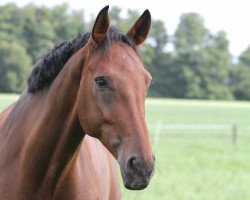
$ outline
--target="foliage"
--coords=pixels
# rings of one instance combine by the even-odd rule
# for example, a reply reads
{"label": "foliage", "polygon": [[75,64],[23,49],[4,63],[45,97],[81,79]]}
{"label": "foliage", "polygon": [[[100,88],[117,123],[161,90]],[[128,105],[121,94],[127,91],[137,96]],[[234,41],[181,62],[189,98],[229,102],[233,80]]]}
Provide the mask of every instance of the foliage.
{"label": "foliage", "polygon": [[176,74],[180,76],[175,76],[177,84],[179,83],[182,90],[181,94],[177,94],[176,97],[187,98],[212,99],[232,99],[233,96],[228,85],[229,74],[231,67],[231,58],[228,47],[229,43],[224,32],[220,32],[215,35],[213,35],[205,28],[203,19],[197,14],[191,13],[181,15],[181,20],[175,33],[175,38],[174,43],[176,51],[176,60],[177,70]]}
{"label": "foliage", "polygon": [[29,4],[21,8],[12,3],[0,6],[0,60],[1,64],[0,69],[0,92],[21,92],[25,86],[27,78],[36,59],[53,47],[55,43],[58,43],[76,36],[77,33],[84,31],[85,25],[83,19],[83,11],[69,11],[69,8],[67,4],[63,4],[54,8],[38,7],[33,4]]}
{"label": "foliage", "polygon": [[[178,98],[211,99],[250,99],[249,91],[250,85],[249,77],[250,63],[250,47],[240,55],[238,63],[234,64],[229,51],[229,42],[225,32],[211,33],[204,23],[204,19],[199,14],[190,12],[182,15],[174,35],[169,35],[163,21],[153,18],[148,40],[141,48],[145,65],[152,75],[153,81],[148,94],[150,96]],[[57,43],[67,40],[82,32],[90,31],[94,22],[95,17],[93,14],[88,22],[86,21],[83,10],[71,10],[68,4],[63,4],[50,8],[36,5],[31,3],[23,7],[19,7],[12,3],[0,6],[0,59],[1,63],[0,70],[0,92],[21,92],[25,85],[28,74],[31,71],[32,67],[38,57],[45,53]],[[121,15],[122,9],[115,6],[109,10],[112,25],[116,26],[126,33],[141,14],[136,10],[128,9],[125,16]],[[172,52],[167,50],[169,46],[173,48]]]}
{"label": "foliage", "polygon": [[0,70],[0,87],[2,92],[18,92],[22,91],[26,84],[27,76],[30,70],[31,61],[29,56],[27,55],[26,50],[17,42],[19,41],[13,41],[6,39],[8,38],[0,37],[1,42],[0,45],[0,61],[1,65]]}
{"label": "foliage", "polygon": [[205,27],[204,25],[204,21],[202,17],[196,13],[184,13],[180,18],[180,22],[174,35],[175,39],[174,40],[174,45],[176,50],[178,51],[185,52],[189,52],[199,48],[203,45],[209,32],[208,31]]}
{"label": "foliage", "polygon": [[232,70],[231,75],[231,87],[235,97],[238,99],[243,100],[250,100],[250,47],[249,47],[240,55],[239,60],[240,61],[236,64]]}

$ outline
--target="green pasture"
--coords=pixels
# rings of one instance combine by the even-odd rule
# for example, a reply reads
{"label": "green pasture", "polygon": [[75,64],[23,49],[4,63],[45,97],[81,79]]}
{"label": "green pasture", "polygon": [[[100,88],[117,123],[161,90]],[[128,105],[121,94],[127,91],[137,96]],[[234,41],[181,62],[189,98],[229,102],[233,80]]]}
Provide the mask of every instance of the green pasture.
{"label": "green pasture", "polygon": [[[143,191],[137,192],[130,192],[124,189],[123,192],[123,199],[162,200],[250,200],[250,154],[250,102],[209,101],[183,100],[148,99],[146,103],[147,121],[150,126],[151,138],[156,157],[156,172],[148,188]],[[164,130],[164,128],[157,130],[157,124],[168,125],[174,124],[178,128],[178,124],[209,125],[222,125],[229,128],[214,130]],[[232,127],[234,124],[237,128],[237,140],[236,144],[232,144]],[[159,134],[159,140],[155,144],[156,132]]]}
{"label": "green pasture", "polygon": [[[131,191],[122,189],[123,200],[219,200],[249,200],[250,198],[250,127],[250,102],[209,101],[185,100],[147,99],[146,104],[146,116],[150,131],[151,140],[156,157],[156,167],[155,174],[149,186],[144,191]],[[16,100],[17,95],[0,95],[0,111]],[[219,128],[194,130],[191,128],[186,130],[182,128],[178,129],[178,125],[182,126],[187,125],[202,127],[208,125],[214,126]],[[237,127],[237,139],[233,145],[232,141],[232,126]],[[165,129],[165,126],[174,124],[177,128]],[[220,130],[220,125],[225,128]]]}

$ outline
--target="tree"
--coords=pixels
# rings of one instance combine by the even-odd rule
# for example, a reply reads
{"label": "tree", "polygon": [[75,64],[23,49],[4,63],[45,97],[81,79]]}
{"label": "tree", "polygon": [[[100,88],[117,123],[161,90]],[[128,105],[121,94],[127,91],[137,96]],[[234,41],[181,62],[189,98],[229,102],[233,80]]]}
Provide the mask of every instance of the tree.
{"label": "tree", "polygon": [[[151,28],[147,41],[141,48],[142,51],[144,64],[151,74],[153,78],[152,84],[149,90],[149,95],[153,96],[177,98],[220,99],[250,99],[250,80],[250,47],[245,50],[240,56],[237,64],[233,65],[231,56],[228,48],[229,42],[226,35],[223,31],[213,34],[205,27],[203,18],[199,14],[191,12],[183,14],[176,30],[170,41],[168,34],[163,21],[152,19]],[[71,38],[82,32],[91,31],[93,24],[94,17],[87,23],[84,18],[82,10],[75,11],[70,9],[68,5],[64,4],[50,8],[29,4],[21,8],[12,3],[10,3],[0,7],[0,92],[19,92],[25,83],[28,73],[32,67],[31,61],[34,63],[37,57],[45,53],[57,43]],[[121,14],[121,8],[115,6],[110,9],[109,13],[112,20],[112,25],[116,26],[122,31],[126,33],[131,27],[141,14],[136,10],[128,10],[125,18]],[[167,46],[171,41],[175,51],[167,51]]]}
{"label": "tree", "polygon": [[243,51],[239,57],[239,61],[238,62],[234,67],[231,73],[231,80],[230,84],[233,92],[236,99],[243,100],[250,100],[250,47],[249,47],[244,51]]}
{"label": "tree", "polygon": [[244,51],[243,51],[239,57],[239,64],[243,65],[250,68],[250,46]]}
{"label": "tree", "polygon": [[53,26],[51,26],[51,21],[49,17],[50,16],[50,12],[47,8],[43,7],[37,8],[34,4],[30,4],[22,8],[23,14],[25,20],[25,24],[23,28],[23,39],[26,43],[26,46],[27,52],[31,57],[34,63],[39,56],[47,52],[54,44],[55,33],[53,29]]}
{"label": "tree", "polygon": [[236,99],[241,100],[250,100],[250,68],[246,66],[238,64],[232,71],[231,76],[231,87],[234,95]]}
{"label": "tree", "polygon": [[176,51],[175,72],[173,78],[175,78],[175,85],[179,86],[181,93],[174,94],[175,97],[184,98],[216,99],[232,99],[233,95],[228,86],[229,80],[229,75],[231,67],[231,56],[228,49],[229,43],[224,32],[219,32],[215,35],[213,35],[208,31],[204,25],[204,21],[201,16],[195,13],[188,13],[181,16],[180,24],[179,24],[174,36],[174,44]]}
{"label": "tree", "polygon": [[0,92],[20,92],[26,83],[26,80],[29,72],[31,71],[32,65],[38,57],[45,53],[54,46],[55,43],[58,43],[71,38],[84,31],[84,20],[82,11],[69,11],[69,7],[65,4],[52,8],[47,8],[43,6],[38,7],[33,4],[29,4],[21,8],[12,3],[0,7],[0,63],[1,61],[0,70]]}
{"label": "tree", "polygon": [[2,37],[2,39],[7,39],[12,40],[18,38],[19,38],[19,43],[24,44],[24,43],[21,38],[22,38],[23,28],[23,27],[25,23],[21,10],[13,3],[9,3],[0,7],[0,34]]}
{"label": "tree", "polygon": [[206,37],[208,37],[209,33],[207,29],[205,28],[204,24],[204,20],[199,14],[195,13],[186,13],[180,16],[180,22],[174,35],[174,45],[176,50],[180,52],[188,52],[199,49],[206,41]]}
{"label": "tree", "polygon": [[86,32],[88,31],[88,28],[84,20],[84,11],[82,10],[70,10],[69,12],[69,5],[65,3],[64,4],[56,6],[53,8],[49,10],[51,14],[46,19],[50,21],[55,33],[54,35],[54,39],[56,42],[60,42],[71,39],[71,38],[76,36],[76,34]]}
{"label": "tree", "polygon": [[0,71],[0,91],[3,92],[13,92],[17,93],[21,92],[24,87],[26,84],[27,76],[30,70],[31,63],[31,59],[30,58],[27,54],[25,50],[18,42],[19,41],[8,41],[10,40],[2,38],[1,37],[0,48],[0,64],[1,62]]}
{"label": "tree", "polygon": [[146,44],[144,44],[142,50],[144,57],[144,63],[147,68],[151,74],[153,78],[152,84],[150,88],[149,89],[149,95],[152,96],[169,96],[169,91],[167,88],[169,87],[169,82],[167,82],[168,72],[169,67],[171,67],[172,63],[172,58],[170,54],[165,52],[165,48],[168,42],[168,37],[166,29],[163,21],[159,20],[152,20],[151,30],[150,30],[148,39],[147,40]]}
{"label": "tree", "polygon": [[226,33],[220,30],[215,36],[211,36],[209,43],[205,47],[201,49],[202,63],[198,69],[202,81],[200,87],[206,92],[203,98],[214,99],[233,99],[233,94],[229,87],[229,82],[230,72],[232,67],[231,60],[231,55],[229,51],[229,42],[226,37]]}
{"label": "tree", "polygon": [[79,33],[86,31],[86,27],[82,10],[78,11],[69,11],[69,7],[66,3],[55,7],[54,8],[38,7],[33,4],[30,4],[21,9],[25,20],[25,24],[23,28],[23,38],[27,45],[27,49],[28,55],[29,53],[35,62],[36,58],[45,53],[51,48],[53,47],[55,43],[59,43],[63,41],[68,40],[75,36]]}

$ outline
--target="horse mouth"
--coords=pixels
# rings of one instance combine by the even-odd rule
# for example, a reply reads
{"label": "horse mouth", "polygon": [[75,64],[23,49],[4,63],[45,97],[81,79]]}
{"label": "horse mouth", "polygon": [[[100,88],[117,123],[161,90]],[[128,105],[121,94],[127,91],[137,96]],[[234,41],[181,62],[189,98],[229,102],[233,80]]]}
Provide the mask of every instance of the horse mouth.
{"label": "horse mouth", "polygon": [[145,178],[147,179],[139,180],[136,179],[132,181],[127,181],[126,183],[124,180],[124,184],[125,188],[129,189],[130,190],[141,190],[145,189],[148,185],[150,181],[150,178]]}
{"label": "horse mouth", "polygon": [[142,190],[146,188],[148,186],[151,179],[154,173],[154,171],[150,176],[146,176],[141,174],[128,174],[121,172],[124,185],[124,187],[130,190]]}

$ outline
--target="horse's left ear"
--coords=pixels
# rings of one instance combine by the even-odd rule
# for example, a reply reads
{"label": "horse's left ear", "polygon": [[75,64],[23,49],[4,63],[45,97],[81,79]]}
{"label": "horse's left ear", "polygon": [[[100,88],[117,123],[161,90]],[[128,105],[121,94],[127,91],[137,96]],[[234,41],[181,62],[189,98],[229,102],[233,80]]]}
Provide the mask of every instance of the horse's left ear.
{"label": "horse's left ear", "polygon": [[151,15],[149,11],[150,10],[145,10],[138,20],[135,23],[131,29],[127,32],[127,36],[131,38],[137,46],[143,43],[147,37],[147,35],[148,35],[151,23]]}
{"label": "horse's left ear", "polygon": [[107,32],[108,32],[110,26],[110,22],[109,18],[108,13],[109,6],[106,6],[100,11],[95,21],[92,31],[92,37],[94,41],[98,44],[102,42],[105,37]]}

